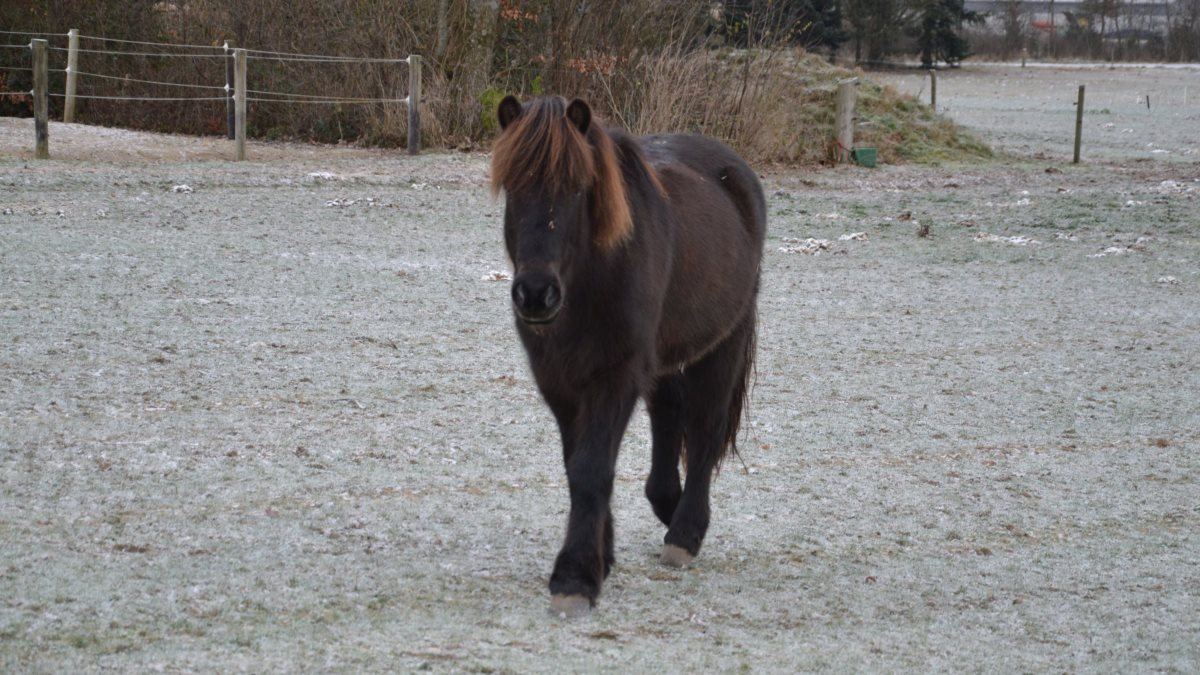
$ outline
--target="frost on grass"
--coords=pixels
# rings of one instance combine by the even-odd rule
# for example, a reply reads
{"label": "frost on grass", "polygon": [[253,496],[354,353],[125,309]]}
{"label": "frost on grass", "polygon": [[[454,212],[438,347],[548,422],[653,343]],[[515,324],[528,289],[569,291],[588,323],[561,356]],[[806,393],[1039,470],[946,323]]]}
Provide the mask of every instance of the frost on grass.
{"label": "frost on grass", "polygon": [[1019,198],[1010,202],[998,202],[988,201],[983,204],[990,208],[1022,208],[1031,206],[1032,202],[1028,195],[1031,193],[1027,190],[1022,190],[1019,194]]}
{"label": "frost on grass", "polygon": [[1147,250],[1146,242],[1149,240],[1145,237],[1139,237],[1135,243],[1121,246],[1111,246],[1106,248],[1100,252],[1088,255],[1089,258],[1099,258],[1103,257],[1124,255],[1133,252],[1142,252]]}
{"label": "frost on grass", "polygon": [[1105,248],[1103,251],[1088,255],[1089,258],[1099,258],[1103,257],[1124,255],[1131,252],[1142,250],[1144,250],[1144,247],[1126,246],[1115,246]]}
{"label": "frost on grass", "polygon": [[360,199],[336,198],[325,202],[325,207],[344,208],[360,204],[367,207],[382,206],[390,207],[395,205],[391,203],[380,201],[373,197],[366,197]]}
{"label": "frost on grass", "polygon": [[1200,182],[1200,178],[1191,180],[1192,185],[1184,181],[1170,180],[1165,180],[1160,182],[1157,188],[1158,193],[1168,194],[1189,193],[1196,191]]}
{"label": "frost on grass", "polygon": [[1015,245],[1024,246],[1032,244],[1040,244],[1040,241],[1029,237],[1019,236],[1013,236],[1005,237],[984,232],[980,232],[973,236],[975,241],[982,241],[1004,243]]}
{"label": "frost on grass", "polygon": [[[794,254],[817,255],[830,250],[831,241],[826,239],[808,238],[801,239],[797,238],[785,237],[781,240],[784,245],[777,249],[783,253]],[[855,232],[838,236],[838,241],[867,241],[867,232]]]}
{"label": "frost on grass", "polygon": [[804,239],[792,238],[783,238],[782,242],[786,245],[778,248],[779,252],[792,254],[797,253],[809,255],[817,255],[824,251],[828,251],[830,246],[830,240],[809,238]]}

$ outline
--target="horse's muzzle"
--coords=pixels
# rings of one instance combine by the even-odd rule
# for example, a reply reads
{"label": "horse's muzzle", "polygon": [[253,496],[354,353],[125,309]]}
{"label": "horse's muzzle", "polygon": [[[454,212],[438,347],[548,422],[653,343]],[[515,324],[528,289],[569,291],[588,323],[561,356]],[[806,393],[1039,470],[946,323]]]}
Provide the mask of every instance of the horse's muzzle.
{"label": "horse's muzzle", "polygon": [[514,308],[518,317],[524,322],[534,324],[543,324],[552,321],[562,308],[563,300],[561,285],[556,277],[544,272],[531,272],[517,276],[513,283],[511,291]]}

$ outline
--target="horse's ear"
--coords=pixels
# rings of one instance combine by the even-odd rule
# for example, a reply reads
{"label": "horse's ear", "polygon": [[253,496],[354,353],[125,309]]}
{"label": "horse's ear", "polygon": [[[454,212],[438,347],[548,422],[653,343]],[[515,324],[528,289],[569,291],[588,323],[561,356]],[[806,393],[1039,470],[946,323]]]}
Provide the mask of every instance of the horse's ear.
{"label": "horse's ear", "polygon": [[502,129],[505,129],[522,114],[522,107],[517,98],[512,95],[507,95],[500,103],[497,110],[497,118]]}
{"label": "horse's ear", "polygon": [[580,99],[574,99],[569,105],[566,112],[566,116],[572,123],[582,134],[586,135],[592,116],[590,108],[587,103]]}

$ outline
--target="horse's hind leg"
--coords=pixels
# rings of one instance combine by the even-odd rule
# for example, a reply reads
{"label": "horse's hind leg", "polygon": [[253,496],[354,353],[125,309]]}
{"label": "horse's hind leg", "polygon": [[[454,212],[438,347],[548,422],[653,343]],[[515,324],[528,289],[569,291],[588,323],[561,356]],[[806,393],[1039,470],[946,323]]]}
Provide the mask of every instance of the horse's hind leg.
{"label": "horse's hind leg", "polygon": [[659,377],[652,394],[648,399],[648,410],[650,418],[652,438],[652,463],[645,487],[645,494],[655,514],[665,525],[670,526],[682,493],[679,469],[680,454],[683,442],[685,419],[684,377],[680,374],[671,374]]}
{"label": "horse's hind leg", "polygon": [[727,450],[738,424],[741,410],[741,398],[745,390],[747,374],[752,356],[755,317],[751,313],[726,340],[701,360],[687,367],[683,373],[686,389],[685,427],[687,476],[683,493],[664,539],[662,562],[678,566],[686,565],[698,554],[710,521],[710,486],[713,474],[720,460]]}

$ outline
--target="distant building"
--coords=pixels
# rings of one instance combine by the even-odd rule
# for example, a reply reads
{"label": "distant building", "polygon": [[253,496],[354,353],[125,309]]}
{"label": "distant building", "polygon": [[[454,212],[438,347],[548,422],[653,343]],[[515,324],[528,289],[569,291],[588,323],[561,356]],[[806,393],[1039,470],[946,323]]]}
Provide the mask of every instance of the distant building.
{"label": "distant building", "polygon": [[1116,10],[1112,15],[1101,17],[1092,15],[1098,3],[1087,3],[1079,0],[970,0],[965,0],[965,9],[986,15],[986,26],[991,30],[1003,29],[1004,17],[1012,11],[1021,14],[1032,33],[1064,35],[1074,27],[1102,34],[1106,39],[1155,39],[1166,34],[1168,23],[1179,11],[1178,0],[1112,0]]}

